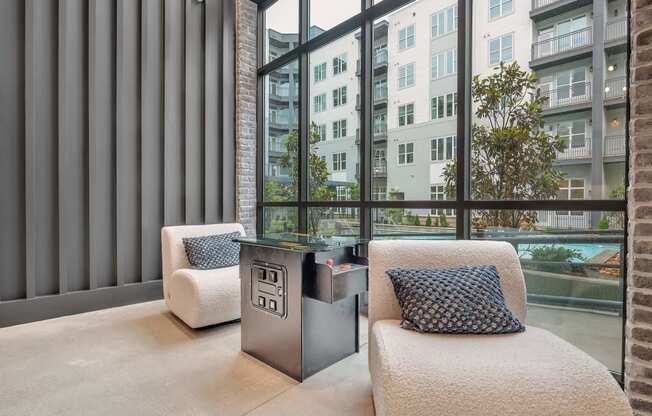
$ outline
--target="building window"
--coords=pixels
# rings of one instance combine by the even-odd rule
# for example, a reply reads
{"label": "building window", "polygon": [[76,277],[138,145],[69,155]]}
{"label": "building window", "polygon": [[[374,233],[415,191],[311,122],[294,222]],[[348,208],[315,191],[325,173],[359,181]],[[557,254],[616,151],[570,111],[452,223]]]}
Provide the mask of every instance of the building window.
{"label": "building window", "polygon": [[414,163],[414,143],[403,143],[398,145],[398,165],[405,165]]}
{"label": "building window", "polygon": [[398,107],[398,121],[399,127],[410,125],[414,124],[414,104],[406,104]]}
{"label": "building window", "polygon": [[565,145],[565,152],[572,151],[572,149],[585,148],[587,144],[586,129],[587,120],[581,119],[572,121],[559,123],[557,127],[557,133]]}
{"label": "building window", "polygon": [[345,119],[341,119],[343,120],[338,120],[334,122],[333,123],[333,137],[334,139],[346,137],[347,133],[347,120]]}
{"label": "building window", "polygon": [[436,138],[431,140],[431,161],[440,161],[453,160],[455,156],[456,142],[456,136],[449,136]]}
{"label": "building window", "polygon": [[[443,201],[447,200],[446,186],[443,184],[436,184],[431,186],[430,191],[430,199],[433,201]],[[432,209],[430,214],[438,216],[443,215],[452,216],[454,212],[453,209]]]}
{"label": "building window", "polygon": [[399,49],[402,50],[410,48],[415,46],[415,25],[413,24],[399,30]]}
{"label": "building window", "polygon": [[380,113],[382,114],[376,114],[374,117],[374,134],[385,134],[387,131],[387,118],[385,113]]}
{"label": "building window", "polygon": [[457,115],[457,93],[450,93],[446,95],[446,113],[447,117],[452,117]]}
{"label": "building window", "polygon": [[[565,200],[581,200],[585,199],[585,180],[582,178],[569,178],[561,180],[558,192],[558,199]],[[557,211],[557,215],[570,216],[583,216],[583,211],[564,211]]]}
{"label": "building window", "polygon": [[348,87],[344,86],[333,90],[333,105],[334,107],[338,107],[347,103],[347,88]]}
{"label": "building window", "polygon": [[339,74],[347,71],[347,56],[345,53],[333,58],[333,75],[337,75]]}
{"label": "building window", "polygon": [[551,97],[557,99],[557,102],[553,102],[553,104],[558,105],[567,103],[571,99],[577,97],[586,97],[588,84],[586,81],[587,77],[587,70],[585,66],[573,69],[559,72],[556,77],[557,91],[556,97]]}
{"label": "building window", "polygon": [[493,65],[497,65],[501,62],[510,62],[513,58],[513,34],[508,34],[489,40],[489,64],[493,66]]}
{"label": "building window", "polygon": [[339,152],[341,153],[336,153],[332,154],[332,171],[336,172],[337,171],[342,171],[346,170],[346,153],[344,152]]}
{"label": "building window", "polygon": [[431,35],[433,38],[447,34],[453,32],[457,30],[457,4],[441,11],[431,16]]}
{"label": "building window", "polygon": [[314,67],[314,82],[318,82],[323,80],[326,79],[326,62],[324,62]]}
{"label": "building window", "polygon": [[382,79],[374,81],[374,98],[375,100],[387,98],[388,93],[387,84],[387,80],[385,79]]}
{"label": "building window", "polygon": [[415,63],[410,63],[399,67],[398,71],[398,75],[399,79],[398,78],[399,89],[407,88],[414,86],[415,82]]}
{"label": "building window", "polygon": [[490,19],[494,19],[511,14],[513,11],[513,0],[489,0],[489,11]]}
{"label": "building window", "polygon": [[444,118],[445,110],[445,98],[442,94],[442,96],[433,97],[431,100],[431,119],[434,120]]}
{"label": "building window", "polygon": [[313,97],[313,103],[314,111],[315,113],[322,112],[326,110],[326,95],[325,93]]}
{"label": "building window", "polygon": [[451,93],[439,96],[431,98],[431,119],[436,120],[441,119],[445,117],[453,117],[457,115],[457,93]]}
{"label": "building window", "polygon": [[317,126],[317,130],[316,132],[318,136],[318,140],[321,141],[326,141],[327,139],[327,131],[326,124],[322,124]]}
{"label": "building window", "polygon": [[432,56],[431,69],[431,76],[433,80],[456,74],[457,70],[457,48],[453,48],[446,51],[435,54]]}

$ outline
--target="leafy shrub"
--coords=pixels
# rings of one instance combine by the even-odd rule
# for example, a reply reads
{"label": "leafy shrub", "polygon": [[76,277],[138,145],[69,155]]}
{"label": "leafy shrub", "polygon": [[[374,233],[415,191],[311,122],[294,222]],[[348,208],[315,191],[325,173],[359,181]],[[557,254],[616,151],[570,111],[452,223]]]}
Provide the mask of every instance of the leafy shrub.
{"label": "leafy shrub", "polygon": [[429,213],[428,216],[427,216],[425,225],[429,227],[433,226],[432,225],[432,219]]}
{"label": "leafy shrub", "polygon": [[553,244],[554,245],[536,247],[529,250],[534,261],[569,262],[574,259],[582,261],[586,259],[579,250],[567,248],[562,246],[558,246]]}
{"label": "leafy shrub", "polygon": [[444,227],[448,227],[449,225],[447,217],[445,213],[441,213],[439,217],[439,226]]}
{"label": "leafy shrub", "polygon": [[609,219],[606,217],[602,217],[597,224],[597,228],[600,230],[608,230],[610,226]]}

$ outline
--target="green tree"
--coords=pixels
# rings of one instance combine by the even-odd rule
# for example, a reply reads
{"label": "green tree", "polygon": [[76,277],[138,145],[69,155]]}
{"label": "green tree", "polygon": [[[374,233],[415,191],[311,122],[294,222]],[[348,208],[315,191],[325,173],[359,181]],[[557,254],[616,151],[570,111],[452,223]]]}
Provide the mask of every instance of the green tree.
{"label": "green tree", "polygon": [[[472,83],[472,96],[476,120],[472,128],[471,151],[471,194],[474,199],[483,200],[546,200],[556,197],[563,174],[552,167],[557,153],[566,146],[558,136],[550,136],[543,131],[542,109],[547,98],[542,96],[536,87],[536,74],[522,70],[516,62],[509,65],[501,64],[498,71],[483,78],[475,76]],[[536,212],[512,210],[483,210],[478,213],[479,223],[483,226],[494,226],[519,228],[528,223],[536,222]],[[448,195],[452,197],[455,193],[456,165],[451,161],[444,169]]]}
{"label": "green tree", "polygon": [[429,213],[426,219],[425,225],[429,227],[433,226],[432,225],[432,219],[430,214]]}
{"label": "green tree", "polygon": [[[607,214],[608,218],[608,221],[612,228],[619,229],[623,229],[625,224],[624,223],[624,212],[611,212]],[[625,199],[626,191],[623,178],[620,184],[612,189],[609,195],[611,199],[617,199],[621,200]]]}
{"label": "green tree", "polygon": [[420,218],[418,214],[414,216],[414,224],[415,226],[419,226],[421,225],[420,220]]}
{"label": "green tree", "polygon": [[[320,138],[319,131],[314,121],[311,125],[309,139],[310,147],[308,169],[309,173],[308,177],[309,195],[309,200],[331,200],[335,197],[335,193],[327,187],[328,173],[328,167],[327,162],[314,152],[314,145],[320,142]],[[286,152],[279,158],[279,165],[288,170],[290,178],[290,188],[286,191],[296,200],[296,190],[298,189],[299,147],[299,137],[298,130],[294,129],[289,134],[286,143]],[[322,218],[328,216],[330,212],[330,208],[312,208],[308,219],[308,232],[311,234],[319,234],[319,223]]]}
{"label": "green tree", "polygon": [[[392,224],[402,224],[404,215],[405,214],[405,210],[401,208],[386,208],[385,213],[390,219]],[[398,189],[391,189],[388,195],[389,196],[388,200],[394,201],[401,200],[400,196],[399,198],[400,193]]]}

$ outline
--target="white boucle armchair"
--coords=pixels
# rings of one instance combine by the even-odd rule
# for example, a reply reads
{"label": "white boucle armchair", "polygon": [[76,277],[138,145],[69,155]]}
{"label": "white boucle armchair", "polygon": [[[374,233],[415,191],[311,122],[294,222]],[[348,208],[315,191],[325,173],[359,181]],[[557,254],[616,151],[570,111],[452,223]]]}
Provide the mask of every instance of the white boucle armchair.
{"label": "white boucle armchair", "polygon": [[235,266],[212,270],[199,270],[190,268],[188,263],[183,244],[182,238],[238,232],[244,236],[245,232],[242,224],[227,224],[169,226],[163,227],[161,232],[162,244],[162,263],[164,298],[170,311],[192,328],[196,328],[231,321],[240,318],[240,290],[239,267]]}
{"label": "white boucle armchair", "polygon": [[391,282],[385,273],[387,269],[398,267],[418,267],[441,268],[471,265],[495,265],[501,277],[501,285],[508,307],[524,323],[526,316],[526,293],[522,271],[515,249],[507,243],[470,241],[372,241],[369,246],[370,279],[369,284],[369,362],[376,416],[414,416],[418,415],[467,416],[631,416],[632,412],[624,392],[604,366],[577,348],[547,331],[529,325],[524,333],[504,335],[456,335],[422,334],[400,328],[401,312]]}

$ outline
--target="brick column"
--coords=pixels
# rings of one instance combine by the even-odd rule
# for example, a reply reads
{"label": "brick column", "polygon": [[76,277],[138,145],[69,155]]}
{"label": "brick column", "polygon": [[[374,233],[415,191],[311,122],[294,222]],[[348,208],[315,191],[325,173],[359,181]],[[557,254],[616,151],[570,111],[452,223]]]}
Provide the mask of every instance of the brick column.
{"label": "brick column", "polygon": [[254,235],[256,226],[256,81],[257,57],[256,42],[257,5],[249,0],[236,0],[236,106],[236,177],[237,221],[243,224],[248,235]]}
{"label": "brick column", "polygon": [[628,274],[626,350],[626,389],[636,415],[652,415],[652,22],[652,0],[632,0],[631,38],[632,42],[630,100],[631,113],[630,130],[630,187],[628,191],[629,234],[628,249]]}

